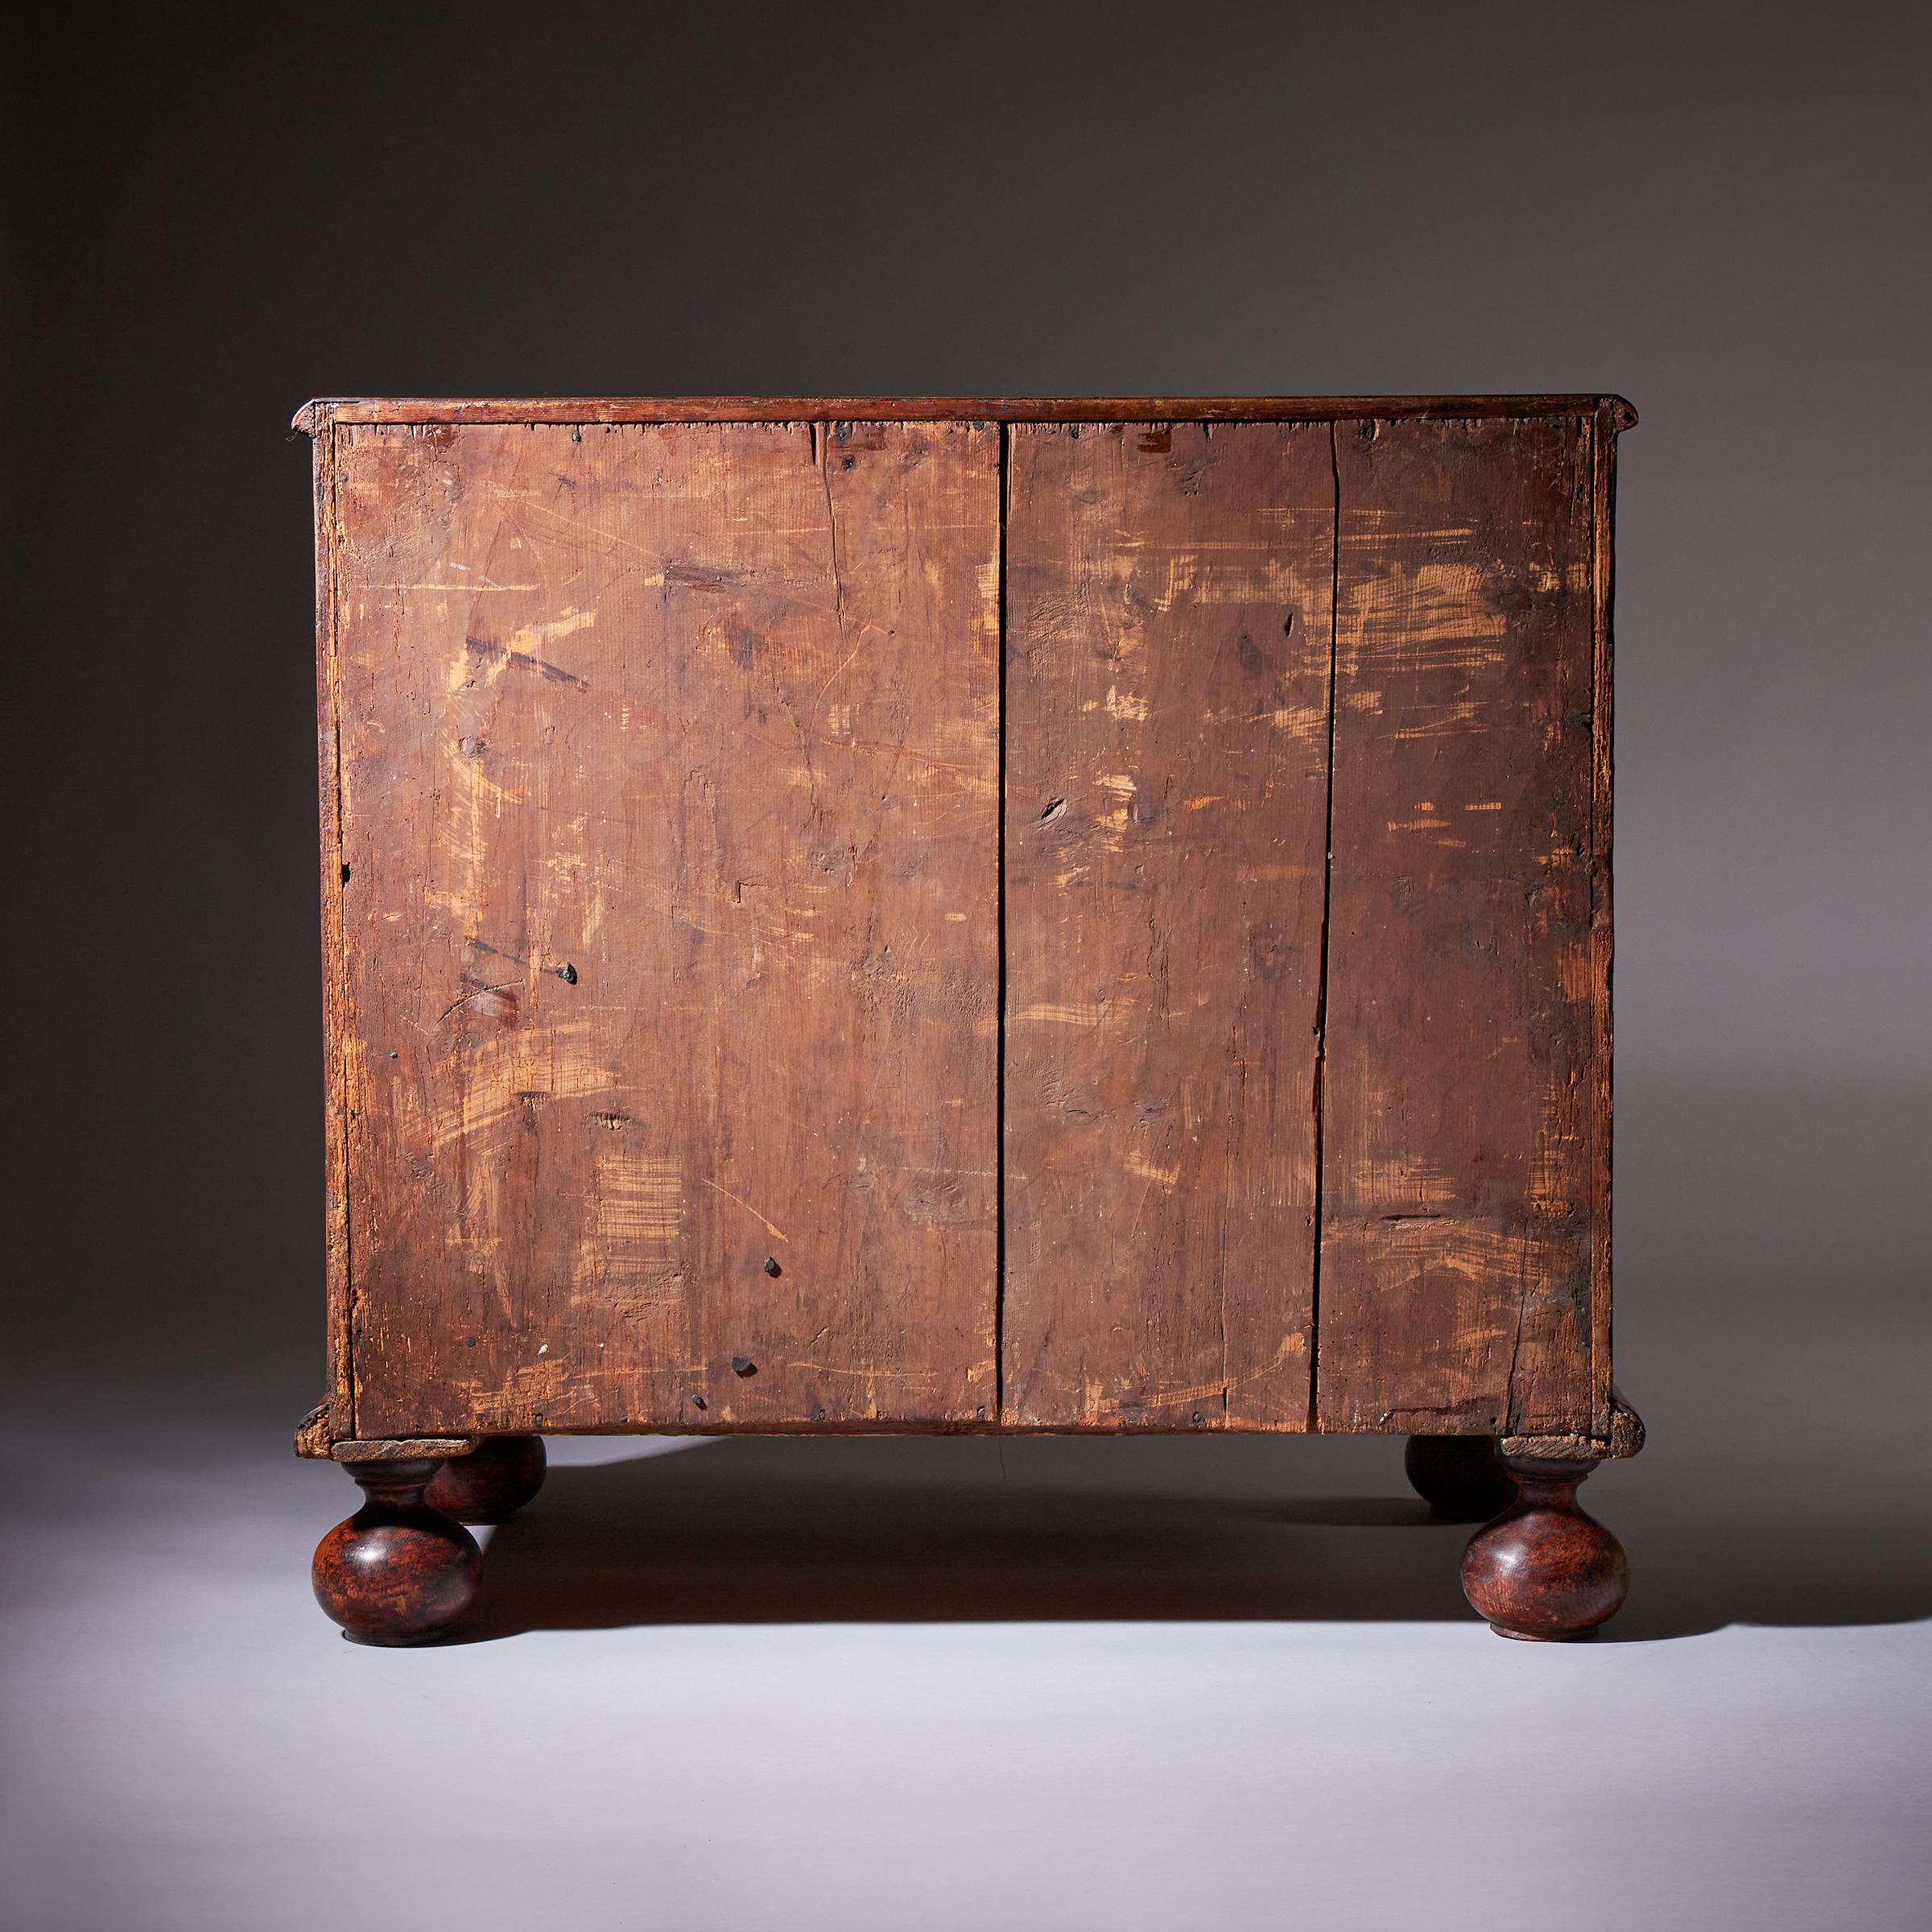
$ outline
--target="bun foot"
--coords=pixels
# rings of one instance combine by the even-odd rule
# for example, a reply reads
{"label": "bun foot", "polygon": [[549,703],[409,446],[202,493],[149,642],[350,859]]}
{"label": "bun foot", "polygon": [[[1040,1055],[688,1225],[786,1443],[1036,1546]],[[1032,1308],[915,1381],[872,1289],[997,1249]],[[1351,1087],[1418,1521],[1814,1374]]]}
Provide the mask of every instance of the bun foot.
{"label": "bun foot", "polygon": [[401,1646],[432,1643],[445,1638],[476,1596],[481,1562],[478,1546],[466,1529],[424,1501],[424,1492],[440,1467],[435,1458],[344,1463],[366,1498],[361,1509],[324,1537],[314,1555],[312,1573],[316,1600],[351,1641],[374,1645]]}
{"label": "bun foot", "polygon": [[545,1478],[547,1459],[541,1437],[499,1435],[485,1439],[471,1454],[444,1460],[427,1486],[425,1499],[432,1508],[462,1523],[481,1525],[501,1524],[510,1519],[539,1492]]}
{"label": "bun foot", "polygon": [[1505,1457],[1501,1460],[1517,1491],[1517,1501],[1476,1533],[1463,1558],[1462,1581],[1469,1604],[1501,1636],[1535,1641],[1563,1641],[1591,1637],[1624,1602],[1629,1587],[1628,1559],[1616,1538],[1577,1506],[1576,1489],[1597,1465],[1593,1462]]}
{"label": "bun foot", "polygon": [[1408,1438],[1403,1463],[1410,1485],[1428,1503],[1435,1518],[1449,1522],[1486,1522],[1514,1501],[1516,1489],[1504,1466],[1497,1439],[1484,1435],[1414,1435]]}

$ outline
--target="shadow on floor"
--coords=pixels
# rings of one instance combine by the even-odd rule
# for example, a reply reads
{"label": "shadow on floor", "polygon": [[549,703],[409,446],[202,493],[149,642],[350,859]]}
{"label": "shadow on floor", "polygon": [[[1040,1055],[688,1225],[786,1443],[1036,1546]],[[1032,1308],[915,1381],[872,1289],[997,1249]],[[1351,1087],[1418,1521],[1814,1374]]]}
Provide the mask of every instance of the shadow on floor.
{"label": "shadow on floor", "polygon": [[[479,1602],[464,1636],[477,1641],[530,1630],[656,1624],[1096,1620],[1466,1620],[1457,1568],[1468,1528],[1436,1524],[1405,1488],[1397,1441],[842,1439],[726,1440],[683,1452],[553,1471],[543,1495],[492,1538]],[[1636,1581],[1629,1605],[1603,1633],[1607,1641],[1657,1641],[1740,1623],[1829,1624],[1895,1622],[1932,1616],[1932,1549],[1903,1534],[1884,1484],[1835,1493],[1828,1513],[1806,1513],[1790,1485],[1750,1463],[1707,1467],[1695,1495],[1645,1459],[1600,1472],[1585,1498],[1631,1550]],[[1353,1493],[1296,1493],[1314,1478]]]}
{"label": "shadow on floor", "polygon": [[529,1629],[664,1623],[1236,1618],[1439,1618],[1466,1615],[1455,1574],[1466,1530],[1435,1525],[1414,1496],[1271,1497],[1253,1480],[1260,1463],[1283,1465],[1280,1444],[837,1439],[727,1440],[678,1454],[553,1471],[541,1497],[491,1539],[481,1596],[467,1634],[479,1639]]}

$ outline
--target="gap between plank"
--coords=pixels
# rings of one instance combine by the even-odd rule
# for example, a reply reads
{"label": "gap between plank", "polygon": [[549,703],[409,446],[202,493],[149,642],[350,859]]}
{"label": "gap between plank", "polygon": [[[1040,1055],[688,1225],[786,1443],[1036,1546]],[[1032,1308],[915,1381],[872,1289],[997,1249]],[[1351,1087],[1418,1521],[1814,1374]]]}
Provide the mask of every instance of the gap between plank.
{"label": "gap between plank", "polygon": [[1008,910],[1006,848],[1008,716],[1007,708],[1008,611],[1007,554],[1010,477],[1010,428],[1003,422],[998,424],[997,588],[997,893],[995,1252],[994,1350],[995,1353],[995,1422],[1005,1422],[1005,1298],[1006,1279],[1006,1112]]}

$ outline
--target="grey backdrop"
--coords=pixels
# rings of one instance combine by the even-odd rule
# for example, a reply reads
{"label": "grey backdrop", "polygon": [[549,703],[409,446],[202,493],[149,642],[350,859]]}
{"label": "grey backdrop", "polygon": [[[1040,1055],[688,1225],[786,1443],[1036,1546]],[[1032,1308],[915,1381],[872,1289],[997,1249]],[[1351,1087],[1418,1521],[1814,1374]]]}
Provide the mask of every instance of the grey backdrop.
{"label": "grey backdrop", "polygon": [[105,1364],[246,1383],[299,1414],[317,1386],[320,1133],[307,446],[285,424],[310,394],[1622,391],[1643,418],[1622,443],[1618,593],[1618,977],[1624,1323],[1640,1335],[1724,1275],[1814,1269],[1836,1297],[1871,1297],[1922,1247],[1926,1138],[1901,1145],[1932,1072],[1925,619],[1928,146],[1923,15],[1879,10],[1480,8],[809,10],[779,18],[398,10],[402,20],[173,25],[141,14],[22,63],[7,462],[18,1121],[30,1322],[50,1368],[84,1344]]}
{"label": "grey backdrop", "polygon": [[[1643,419],[1621,444],[1617,596],[1617,1310],[1620,1377],[1653,1434],[1625,1482],[1639,1583],[1625,1629],[1659,1637],[1749,1622],[1839,1627],[1926,1618],[1932,1575],[1907,1526],[1922,1505],[1932,1051],[1926,630],[1930,31],[1922,8],[1497,7],[498,9],[82,14],[52,20],[10,64],[5,533],[12,942],[10,1360],[39,1443],[194,1462],[193,1512],[285,1451],[284,1431],[320,1393],[320,1129],[308,446],[286,422],[312,394],[1620,391]],[[1908,1897],[1893,1850],[1864,1864],[1868,1926]],[[123,1922],[72,1901],[50,1876],[39,1926]],[[305,1471],[296,1505],[317,1531],[347,1497]]]}

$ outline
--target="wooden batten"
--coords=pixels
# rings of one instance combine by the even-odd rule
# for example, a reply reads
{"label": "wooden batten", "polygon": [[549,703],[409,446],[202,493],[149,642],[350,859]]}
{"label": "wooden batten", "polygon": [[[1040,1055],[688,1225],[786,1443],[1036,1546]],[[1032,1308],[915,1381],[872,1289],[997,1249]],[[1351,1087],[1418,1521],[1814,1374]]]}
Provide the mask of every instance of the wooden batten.
{"label": "wooden batten", "polygon": [[691,422],[985,421],[1002,423],[1403,420],[1589,415],[1601,410],[1616,430],[1634,426],[1637,415],[1629,403],[1615,396],[1556,395],[1511,397],[1168,397],[1045,398],[716,397],[539,398],[316,398],[296,412],[291,427],[315,435],[330,424],[562,423],[567,425],[667,424]]}

